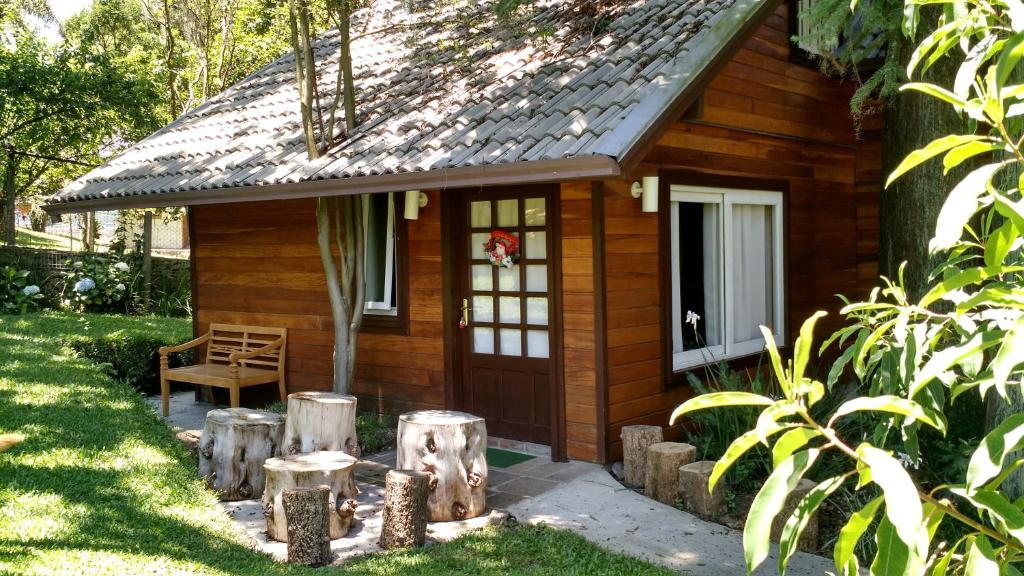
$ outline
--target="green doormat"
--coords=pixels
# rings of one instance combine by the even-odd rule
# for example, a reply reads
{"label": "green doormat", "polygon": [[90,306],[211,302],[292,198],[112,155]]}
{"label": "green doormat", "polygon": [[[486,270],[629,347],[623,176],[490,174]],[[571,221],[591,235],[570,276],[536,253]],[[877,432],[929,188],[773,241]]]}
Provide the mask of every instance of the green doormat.
{"label": "green doormat", "polygon": [[486,458],[489,467],[502,468],[507,468],[512,466],[535,458],[535,456],[496,448],[487,447]]}

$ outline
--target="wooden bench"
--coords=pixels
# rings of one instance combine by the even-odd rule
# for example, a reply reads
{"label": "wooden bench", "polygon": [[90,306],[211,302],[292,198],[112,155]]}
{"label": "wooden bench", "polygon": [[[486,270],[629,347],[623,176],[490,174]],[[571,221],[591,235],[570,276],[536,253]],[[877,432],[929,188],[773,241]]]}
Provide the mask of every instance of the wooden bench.
{"label": "wooden bench", "polygon": [[[189,342],[176,346],[163,347],[159,348],[162,411],[165,418],[169,413],[169,383],[173,381],[212,386],[230,389],[230,407],[239,407],[240,388],[256,385],[277,382],[282,402],[287,400],[285,381],[285,357],[287,334],[286,328],[278,328],[212,323],[207,333]],[[168,355],[197,347],[207,344],[205,363],[173,369],[169,368]]]}

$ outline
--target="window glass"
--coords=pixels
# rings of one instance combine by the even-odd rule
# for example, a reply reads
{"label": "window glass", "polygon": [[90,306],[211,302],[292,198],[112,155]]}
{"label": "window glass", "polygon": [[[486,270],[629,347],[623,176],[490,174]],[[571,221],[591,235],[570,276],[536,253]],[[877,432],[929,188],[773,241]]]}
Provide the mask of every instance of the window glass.
{"label": "window glass", "polygon": [[372,194],[364,204],[365,242],[365,311],[372,314],[397,314],[396,255],[397,246],[393,194]]}
{"label": "window glass", "polygon": [[778,342],[782,345],[781,274],[781,193],[682,186],[673,186],[670,201],[672,332],[673,369],[679,370],[764,350],[760,325],[772,328]]}

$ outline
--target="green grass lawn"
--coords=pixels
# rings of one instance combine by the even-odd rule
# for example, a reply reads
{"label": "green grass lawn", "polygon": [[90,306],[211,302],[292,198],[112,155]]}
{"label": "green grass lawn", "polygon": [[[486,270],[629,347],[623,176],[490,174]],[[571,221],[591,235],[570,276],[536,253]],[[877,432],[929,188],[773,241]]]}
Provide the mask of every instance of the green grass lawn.
{"label": "green grass lawn", "polygon": [[575,535],[547,528],[488,529],[430,549],[384,554],[362,558],[340,569],[313,570],[276,563],[250,549],[198,478],[188,455],[164,424],[129,385],[112,381],[98,366],[75,356],[60,344],[65,333],[103,333],[111,330],[184,332],[185,320],[45,313],[22,316],[0,316],[0,432],[21,432],[27,441],[0,455],[0,574],[217,574],[221,575],[332,574],[378,575],[391,574],[670,574],[645,562],[606,552]]}
{"label": "green grass lawn", "polygon": [[[16,233],[16,245],[25,247],[58,250],[70,250],[71,246],[69,238],[43,232],[39,232],[24,228],[17,228]],[[81,249],[81,243],[75,242],[79,249]]]}

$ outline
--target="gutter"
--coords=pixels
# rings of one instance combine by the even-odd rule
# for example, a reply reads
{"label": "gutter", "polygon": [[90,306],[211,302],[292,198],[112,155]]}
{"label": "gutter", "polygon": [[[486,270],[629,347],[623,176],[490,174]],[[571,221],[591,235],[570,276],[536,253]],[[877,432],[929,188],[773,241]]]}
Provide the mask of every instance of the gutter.
{"label": "gutter", "polygon": [[42,208],[52,216],[86,211],[184,206],[339,196],[372,193],[398,192],[408,190],[424,190],[464,188],[480,188],[487,186],[558,182],[573,180],[619,177],[623,172],[615,159],[606,155],[594,155],[565,159],[543,160],[494,165],[470,166],[436,170],[335,179],[311,180],[291,183],[259,184],[234,187],[189,190],[177,192],[149,193],[66,201],[47,205]]}

